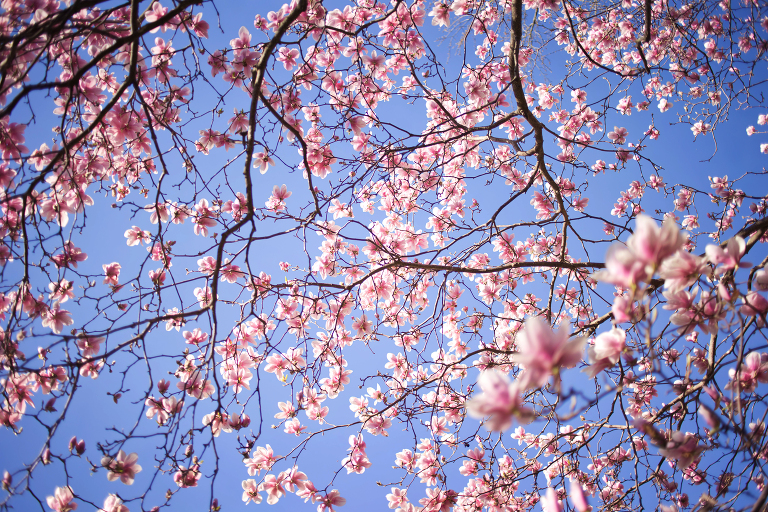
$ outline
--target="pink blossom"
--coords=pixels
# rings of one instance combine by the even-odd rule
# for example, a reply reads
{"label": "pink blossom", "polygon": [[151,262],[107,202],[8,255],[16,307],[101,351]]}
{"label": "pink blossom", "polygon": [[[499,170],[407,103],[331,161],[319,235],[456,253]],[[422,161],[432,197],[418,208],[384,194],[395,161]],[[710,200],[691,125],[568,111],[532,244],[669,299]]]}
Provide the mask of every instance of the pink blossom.
{"label": "pink blossom", "polygon": [[304,489],[307,481],[307,475],[304,473],[298,470],[297,466],[293,466],[290,470],[283,471],[280,475],[287,491],[292,492],[298,492]]}
{"label": "pink blossom", "polygon": [[280,479],[274,475],[268,474],[258,488],[259,491],[263,491],[267,493],[267,503],[272,505],[278,502],[279,498],[285,495],[285,490],[282,484],[282,479]]}
{"label": "pink blossom", "polygon": [[686,233],[681,233],[675,222],[671,219],[665,220],[660,229],[653,219],[645,215],[639,215],[636,220],[635,232],[627,241],[628,247],[638,259],[655,268],[664,260],[675,253],[685,244],[687,237]]}
{"label": "pink blossom", "polygon": [[768,354],[755,352],[750,352],[744,359],[738,372],[733,368],[729,370],[729,376],[730,380],[725,387],[726,390],[737,390],[737,392],[742,392],[749,393],[754,391],[759,383],[764,383],[768,382]]}
{"label": "pink blossom", "polygon": [[102,265],[103,270],[105,275],[105,279],[103,280],[103,284],[109,284],[113,286],[118,286],[118,281],[121,269],[121,265],[116,262],[111,263]]}
{"label": "pink blossom", "polygon": [[625,143],[628,132],[626,128],[621,127],[614,127],[614,131],[608,133],[608,137],[613,143],[621,145]]}
{"label": "pink blossom", "polygon": [[756,316],[756,321],[759,327],[763,327],[765,324],[766,313],[768,313],[768,300],[757,292],[755,291],[750,291],[744,299],[744,303],[739,310],[741,314],[748,317],[752,316]]}
{"label": "pink blossom", "polygon": [[258,504],[262,502],[262,498],[258,491],[258,486],[254,479],[247,479],[242,482],[242,486],[243,490],[242,500],[247,504],[251,502]]}
{"label": "pink blossom", "polygon": [[506,374],[491,370],[480,373],[477,382],[482,392],[466,402],[465,406],[469,415],[478,419],[488,418],[484,423],[487,429],[493,431],[502,431],[507,429],[511,426],[513,418],[522,423],[528,423],[533,417],[533,410],[522,407],[523,401],[519,384],[511,382]]}
{"label": "pink blossom", "polygon": [[558,500],[557,493],[552,487],[548,487],[545,495],[541,497],[541,501],[542,507],[543,512],[560,512],[564,511],[562,503]]}
{"label": "pink blossom", "polygon": [[742,237],[737,236],[732,238],[728,241],[725,249],[717,245],[711,244],[707,246],[705,251],[708,260],[719,268],[719,272],[723,273],[729,270],[735,270],[739,268],[748,268],[752,266],[750,263],[740,261],[746,251],[746,243]]}
{"label": "pink blossom", "polygon": [[69,311],[60,309],[59,304],[55,302],[54,306],[47,310],[44,315],[42,321],[43,327],[49,327],[55,334],[60,334],[64,326],[72,325],[74,321],[71,317]]}
{"label": "pink blossom", "polygon": [[138,226],[134,226],[130,229],[125,231],[126,242],[128,246],[133,246],[138,245],[143,242],[148,242],[151,238],[151,234],[147,231],[141,230]]}
{"label": "pink blossom", "polygon": [[142,471],[142,467],[137,464],[138,457],[138,453],[132,453],[127,456],[123,450],[119,450],[117,457],[105,456],[101,459],[101,464],[108,470],[107,477],[109,481],[114,481],[118,479],[126,485],[131,485],[134,481],[136,474]]}
{"label": "pink blossom", "polygon": [[683,433],[680,431],[674,431],[664,448],[659,449],[659,453],[666,458],[677,460],[677,467],[682,470],[687,469],[707,447],[698,445],[698,441],[695,435],[690,433]]}
{"label": "pink blossom", "polygon": [[664,260],[659,271],[660,277],[665,280],[664,287],[673,291],[676,291],[688,287],[697,281],[700,275],[706,268],[706,263],[703,258],[689,253],[685,251],[678,251],[675,255]]}
{"label": "pink blossom", "polygon": [[196,464],[188,469],[184,466],[180,464],[178,470],[173,476],[174,481],[179,487],[184,488],[197,487],[198,482],[202,475],[199,470],[199,465]]}
{"label": "pink blossom", "polygon": [[255,452],[252,458],[244,460],[248,470],[248,474],[252,476],[260,473],[262,469],[269,471],[279,458],[274,455],[271,445],[266,445],[266,447],[258,447]]}
{"label": "pink blossom", "polygon": [[211,396],[215,392],[215,388],[209,380],[203,378],[200,371],[197,370],[184,382],[177,383],[178,389],[183,390],[190,396],[198,399],[203,400]]}
{"label": "pink blossom", "polygon": [[319,504],[317,508],[317,512],[334,512],[333,506],[339,507],[346,504],[346,499],[340,496],[339,491],[334,489],[327,494],[319,498],[318,502]]}
{"label": "pink blossom", "polygon": [[572,479],[570,482],[570,498],[573,505],[578,512],[589,512],[591,508],[588,503],[584,490],[578,479]]}
{"label": "pink blossom", "polygon": [[119,497],[113,494],[111,494],[105,499],[104,503],[103,508],[97,512],[129,512],[128,508]]}
{"label": "pink blossom", "polygon": [[513,356],[514,361],[524,366],[525,371],[521,379],[520,385],[525,389],[537,388],[543,386],[552,375],[559,377],[560,368],[572,368],[581,361],[587,338],[581,337],[570,340],[568,331],[564,329],[554,331],[539,318],[533,317],[526,321],[522,330],[518,333],[515,341],[518,351]]}
{"label": "pink blossom", "polygon": [[593,274],[594,279],[610,283],[627,288],[632,288],[637,286],[641,282],[646,280],[649,276],[644,262],[635,256],[633,252],[621,244],[613,244],[608,250],[606,254],[605,263],[606,268]]}
{"label": "pink blossom", "polygon": [[764,291],[768,291],[768,271],[764,269],[757,271],[754,277],[754,285],[757,290]]}
{"label": "pink blossom", "polygon": [[450,11],[449,7],[446,3],[440,2],[436,2],[428,15],[432,17],[431,25],[439,27],[444,26],[450,27]]}
{"label": "pink blossom", "polygon": [[56,512],[69,512],[78,508],[78,504],[73,501],[74,498],[72,489],[69,485],[64,487],[57,487],[54,496],[48,496],[46,499],[49,507]]}
{"label": "pink blossom", "polygon": [[273,166],[275,165],[274,159],[272,159],[267,152],[258,152],[253,155],[254,168],[258,168],[261,174],[265,174],[267,171],[270,165]]}
{"label": "pink blossom", "polygon": [[406,497],[407,490],[395,487],[391,487],[392,493],[385,495],[389,503],[388,505],[390,509],[397,509],[405,506],[408,502],[407,495]]}
{"label": "pink blossom", "polygon": [[588,348],[588,355],[591,366],[584,371],[591,377],[593,377],[605,368],[611,367],[617,363],[620,355],[626,345],[626,331],[614,327],[611,331],[602,333],[595,339],[594,344]]}

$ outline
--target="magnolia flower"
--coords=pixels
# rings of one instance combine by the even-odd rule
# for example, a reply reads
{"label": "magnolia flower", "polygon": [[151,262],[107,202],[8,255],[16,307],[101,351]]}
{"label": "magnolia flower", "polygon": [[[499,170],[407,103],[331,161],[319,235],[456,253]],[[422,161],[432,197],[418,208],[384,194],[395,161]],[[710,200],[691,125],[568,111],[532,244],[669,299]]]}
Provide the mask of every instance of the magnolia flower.
{"label": "magnolia flower", "polygon": [[720,266],[720,274],[732,269],[736,270],[739,268],[748,268],[752,266],[750,263],[740,261],[746,251],[746,243],[742,237],[736,236],[728,241],[726,248],[724,249],[717,245],[708,245],[705,250],[708,260],[716,266]]}
{"label": "magnolia flower", "polygon": [[465,403],[468,414],[472,417],[478,419],[488,418],[484,423],[487,429],[493,431],[502,431],[508,429],[511,425],[513,417],[522,423],[528,423],[533,417],[533,410],[522,407],[524,402],[520,394],[521,389],[518,383],[512,383],[507,375],[491,370],[482,372],[479,377],[477,383],[482,391],[481,395],[476,395]]}
{"label": "magnolia flower", "polygon": [[681,250],[668,259],[664,260],[659,271],[660,276],[665,280],[664,287],[673,291],[678,291],[691,285],[697,281],[699,276],[706,267],[706,262],[700,257]]}
{"label": "magnolia flower", "polygon": [[618,285],[627,288],[634,288],[641,282],[649,279],[662,262],[677,252],[687,242],[687,234],[680,231],[676,223],[670,219],[664,221],[660,228],[653,219],[645,215],[638,215],[634,233],[627,241],[627,245],[615,244],[610,247],[606,255],[606,269],[594,274],[595,279]]}
{"label": "magnolia flower", "polygon": [[197,487],[199,479],[202,475],[199,469],[199,464],[195,464],[188,469],[184,465],[179,465],[178,470],[173,476],[174,481],[179,487],[184,488]]}
{"label": "magnolia flower", "polygon": [[695,435],[690,433],[683,433],[680,431],[675,431],[667,442],[664,448],[659,449],[659,453],[666,458],[677,460],[677,468],[681,470],[686,470],[707,447],[698,445],[698,441]]}
{"label": "magnolia flower", "polygon": [[120,450],[116,457],[106,456],[103,457],[101,463],[108,470],[107,477],[110,482],[119,479],[125,484],[130,486],[133,482],[136,474],[142,471],[142,467],[137,464],[138,456],[137,452],[126,455],[124,451]]}
{"label": "magnolia flower", "polygon": [[606,282],[627,288],[632,288],[649,277],[647,272],[645,263],[636,257],[632,251],[622,244],[613,244],[608,250],[606,254],[605,269],[597,272],[593,276],[596,280]]}
{"label": "magnolia flower", "polygon": [[733,367],[729,371],[729,376],[730,380],[725,386],[726,390],[735,390],[748,393],[754,391],[758,383],[764,383],[768,382],[768,354],[765,353],[751,352],[744,359],[738,372]]}
{"label": "magnolia flower", "polygon": [[758,327],[763,327],[765,324],[765,319],[768,312],[768,300],[757,292],[755,291],[750,291],[744,299],[744,303],[739,310],[742,315],[747,316],[755,316]]}
{"label": "magnolia flower", "polygon": [[754,284],[756,289],[763,291],[768,291],[768,272],[764,269],[757,272],[754,277]]}
{"label": "magnolia flower", "polygon": [[74,498],[72,489],[70,486],[58,487],[55,490],[55,496],[47,496],[47,503],[50,508],[56,512],[69,512],[78,508],[78,504],[72,501]]}
{"label": "magnolia flower", "polygon": [[569,341],[569,333],[565,330],[553,331],[548,324],[537,318],[530,318],[525,323],[523,330],[517,334],[516,341],[518,352],[513,357],[514,361],[524,366],[525,370],[520,385],[525,389],[541,387],[548,381],[550,376],[559,374],[560,368],[571,368],[581,361],[584,347],[587,341],[587,337],[580,337]]}
{"label": "magnolia flower", "polygon": [[111,493],[105,500],[103,507],[97,512],[129,512],[128,507],[124,505],[122,500],[117,496]]}
{"label": "magnolia flower", "polygon": [[258,504],[262,502],[262,497],[259,493],[258,489],[258,485],[254,479],[247,479],[242,482],[242,486],[243,490],[242,500],[247,504],[251,502]]}
{"label": "magnolia flower", "polygon": [[548,487],[547,491],[545,495],[541,497],[541,501],[543,512],[560,512],[564,511],[562,503],[558,500],[557,493],[552,487]]}
{"label": "magnolia flower", "polygon": [[570,495],[571,501],[574,506],[578,512],[588,512],[591,508],[588,503],[587,499],[582,486],[577,479],[570,480]]}
{"label": "magnolia flower", "polygon": [[335,507],[340,507],[346,505],[346,499],[341,496],[338,490],[331,490],[327,495],[321,496],[318,500],[319,504],[317,508],[318,512],[333,512]]}
{"label": "magnolia flower", "polygon": [[612,330],[601,334],[595,339],[594,344],[588,348],[588,354],[590,366],[584,370],[590,377],[594,377],[599,372],[616,364],[622,351],[625,347],[626,343],[626,333],[623,329],[613,328]]}
{"label": "magnolia flower", "polygon": [[687,240],[687,234],[680,231],[676,223],[670,219],[665,220],[660,229],[653,219],[645,215],[638,215],[634,233],[627,241],[627,246],[637,258],[652,267],[656,267],[664,260],[679,250]]}

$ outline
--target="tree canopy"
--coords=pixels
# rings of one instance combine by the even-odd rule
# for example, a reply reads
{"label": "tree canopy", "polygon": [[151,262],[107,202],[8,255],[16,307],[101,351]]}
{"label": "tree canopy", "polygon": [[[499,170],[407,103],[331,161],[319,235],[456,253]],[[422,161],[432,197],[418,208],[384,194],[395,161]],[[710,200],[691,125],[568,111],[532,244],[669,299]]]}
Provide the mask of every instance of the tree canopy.
{"label": "tree canopy", "polygon": [[240,3],[205,0],[2,0],[0,11],[0,429],[1,509],[105,512],[238,509],[251,503],[332,512],[340,507],[408,512],[567,510],[762,510],[768,500],[766,419],[768,272],[765,157],[768,6],[755,0],[452,0],[304,0]]}

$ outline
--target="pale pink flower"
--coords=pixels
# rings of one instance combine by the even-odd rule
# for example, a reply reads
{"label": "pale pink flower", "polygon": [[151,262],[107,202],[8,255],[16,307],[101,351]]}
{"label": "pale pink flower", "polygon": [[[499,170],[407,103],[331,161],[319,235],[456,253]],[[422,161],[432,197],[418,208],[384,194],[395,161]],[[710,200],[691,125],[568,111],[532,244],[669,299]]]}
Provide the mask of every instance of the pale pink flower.
{"label": "pale pink flower", "polygon": [[744,303],[740,309],[740,313],[745,316],[755,316],[758,327],[762,327],[765,325],[766,313],[768,313],[768,300],[757,292],[755,291],[750,291],[744,299]]}
{"label": "pale pink flower", "polygon": [[259,475],[262,469],[269,471],[279,458],[275,456],[271,447],[268,443],[265,447],[258,447],[255,452],[253,458],[245,460],[245,463],[248,468],[248,473],[252,476],[258,473]]}
{"label": "pale pink flower", "polygon": [[752,266],[750,263],[740,261],[746,250],[746,243],[742,237],[736,236],[728,241],[726,248],[724,249],[717,245],[711,244],[707,246],[705,251],[708,259],[713,264],[720,267],[719,272],[723,273],[729,270],[735,270],[739,268],[748,268]]}
{"label": "pale pink flower", "polygon": [[332,490],[326,496],[322,496],[318,499],[319,504],[317,508],[318,512],[333,512],[333,507],[336,506],[340,507],[346,504],[346,499],[340,496],[339,490]]}
{"label": "pale pink flower", "polygon": [[611,311],[616,324],[627,322],[632,320],[633,307],[633,303],[624,296],[623,295],[619,295],[614,298]]}
{"label": "pale pink flower", "polygon": [[265,476],[265,480],[259,486],[257,490],[267,492],[267,503],[272,505],[278,502],[279,498],[285,495],[285,490],[282,484],[282,480],[273,475],[269,474]]}
{"label": "pale pink flower", "polygon": [[570,493],[571,502],[578,512],[589,512],[591,508],[588,503],[585,493],[582,486],[577,479],[572,479],[570,482]]}
{"label": "pale pink flower", "polygon": [[450,26],[450,10],[448,4],[444,3],[435,3],[432,9],[428,15],[433,17],[431,23],[434,26]]}
{"label": "pale pink flower", "polygon": [[203,378],[199,370],[195,370],[186,382],[181,382],[177,383],[178,389],[185,391],[188,395],[198,399],[203,400],[211,396],[215,392],[215,388],[209,380]]}
{"label": "pale pink flower", "polygon": [[390,509],[397,509],[405,506],[408,502],[407,495],[406,497],[407,490],[394,487],[392,487],[392,492],[386,495],[387,501],[388,499]]}
{"label": "pale pink flower", "polygon": [[210,427],[214,437],[218,437],[222,431],[229,433],[233,430],[229,422],[228,416],[226,413],[216,412],[212,412],[202,418],[202,425]]}
{"label": "pale pink flower", "polygon": [[472,417],[478,419],[488,418],[484,423],[487,429],[493,431],[500,431],[508,429],[511,425],[513,417],[522,423],[528,423],[533,417],[533,410],[522,407],[524,402],[521,396],[521,390],[518,383],[512,383],[506,374],[491,370],[480,373],[477,382],[482,392],[466,402],[467,413]]}
{"label": "pale pink flower", "polygon": [[179,465],[179,470],[175,473],[173,478],[175,483],[180,487],[183,488],[197,487],[199,479],[202,476],[199,470],[199,464],[196,464],[188,469],[184,465]]}
{"label": "pale pink flower", "polygon": [[543,512],[563,512],[563,507],[562,503],[558,500],[557,493],[552,487],[548,487],[547,491],[545,495],[541,497],[541,501],[542,507]]}
{"label": "pale pink flower", "polygon": [[696,282],[701,274],[707,266],[703,258],[689,253],[685,251],[678,251],[675,255],[664,260],[659,271],[659,275],[665,280],[664,287],[673,291],[677,291],[681,289],[686,288]]}
{"label": "pale pink flower", "polygon": [[665,220],[660,229],[652,218],[645,215],[638,215],[634,233],[627,241],[627,245],[636,257],[650,266],[655,268],[664,260],[679,250],[687,240],[687,234],[681,232],[675,222],[671,219]]}
{"label": "pale pink flower", "polygon": [[543,386],[552,375],[559,376],[560,368],[572,368],[581,361],[584,347],[588,338],[580,337],[569,341],[569,333],[564,328],[554,332],[550,326],[538,318],[531,318],[526,321],[523,329],[518,333],[515,341],[518,351],[513,356],[514,361],[524,366],[525,371],[521,379],[520,385],[525,389],[537,388]]}
{"label": "pale pink flower", "polygon": [[754,284],[756,289],[762,291],[768,291],[768,271],[764,269],[757,272],[754,277]]}
{"label": "pale pink flower", "polygon": [[610,331],[602,333],[595,339],[594,345],[588,348],[588,355],[591,366],[584,370],[590,377],[594,377],[596,374],[605,369],[614,366],[618,361],[620,355],[626,345],[626,333],[623,329],[614,328]]}
{"label": "pale pink flower", "polygon": [[128,246],[134,246],[146,241],[147,243],[151,238],[151,234],[147,231],[142,230],[138,226],[134,226],[130,229],[125,231],[126,242]]}
{"label": "pale pink flower", "polygon": [[42,319],[42,325],[45,327],[49,327],[55,334],[60,334],[64,326],[72,325],[74,321],[71,317],[69,311],[60,309],[59,304],[55,302],[54,306],[45,312]]}
{"label": "pale pink flower", "polygon": [[118,281],[120,273],[121,267],[120,263],[114,262],[113,263],[107,264],[102,265],[103,270],[105,275],[104,284],[109,284],[114,286],[118,286]]}
{"label": "pale pink flower", "polygon": [[659,449],[659,453],[666,458],[677,460],[677,468],[681,470],[686,470],[705,449],[705,446],[699,446],[697,438],[694,434],[686,433],[679,431],[675,431],[667,442],[664,448]]}
{"label": "pale pink flower", "polygon": [[768,354],[764,353],[752,352],[745,357],[738,373],[734,367],[729,370],[729,376],[730,380],[725,387],[726,390],[735,390],[742,392],[750,393],[756,389],[758,383],[764,383],[768,382]]}
{"label": "pale pink flower", "polygon": [[68,512],[77,509],[78,505],[72,501],[74,498],[72,489],[69,485],[64,487],[57,487],[55,491],[55,496],[47,496],[47,503],[50,508],[56,512]]}
{"label": "pale pink flower", "polygon": [[625,288],[631,288],[637,286],[640,282],[644,281],[649,277],[644,262],[637,258],[628,248],[621,244],[613,244],[608,250],[606,254],[605,269],[597,272],[593,275],[594,279],[621,286]]}
{"label": "pale pink flower", "polygon": [[290,470],[283,471],[280,475],[287,491],[292,492],[298,492],[304,489],[307,478],[306,474],[298,470],[297,466],[293,466]]}
{"label": "pale pink flower", "polygon": [[253,155],[253,164],[254,168],[258,168],[261,174],[265,174],[267,171],[270,165],[274,166],[275,164],[274,160],[271,158],[267,152],[258,152]]}
{"label": "pale pink flower", "polygon": [[134,481],[136,474],[142,471],[142,467],[137,463],[138,457],[138,453],[132,453],[127,456],[123,450],[120,449],[116,457],[104,456],[101,461],[102,465],[108,470],[107,477],[110,482],[119,479],[126,485],[131,485]]}
{"label": "pale pink flower", "polygon": [[247,479],[242,482],[242,486],[243,490],[242,500],[247,504],[251,502],[258,504],[262,502],[262,497],[258,491],[258,486],[254,479]]}
{"label": "pale pink flower", "polygon": [[626,333],[623,329],[614,328],[609,331],[601,334],[595,339],[595,343],[592,348],[595,356],[599,359],[609,359],[615,364],[618,360],[620,355],[626,344]]}
{"label": "pale pink flower", "polygon": [[614,131],[608,132],[608,137],[613,143],[621,145],[625,143],[628,132],[626,128],[622,127],[614,127]]}
{"label": "pale pink flower", "polygon": [[105,499],[104,503],[103,508],[97,512],[129,512],[128,508],[119,497],[113,494],[111,494]]}

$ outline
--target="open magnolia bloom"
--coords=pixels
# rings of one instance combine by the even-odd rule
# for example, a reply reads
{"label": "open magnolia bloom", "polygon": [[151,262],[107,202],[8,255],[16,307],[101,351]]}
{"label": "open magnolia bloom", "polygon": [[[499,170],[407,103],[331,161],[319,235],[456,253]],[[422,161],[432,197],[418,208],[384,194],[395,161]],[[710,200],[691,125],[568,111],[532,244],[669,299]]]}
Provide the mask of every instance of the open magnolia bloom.
{"label": "open magnolia bloom", "polygon": [[126,454],[123,450],[119,450],[118,454],[114,457],[106,456],[102,457],[102,465],[108,470],[107,479],[111,481],[119,480],[127,485],[133,484],[136,474],[142,471],[142,467],[137,463],[138,457],[137,453]]}
{"label": "open magnolia bloom", "polygon": [[538,388],[544,385],[553,374],[558,379],[561,368],[572,368],[582,360],[587,337],[579,337],[571,339],[567,330],[563,329],[553,331],[550,326],[537,317],[527,319],[523,328],[517,335],[515,341],[517,348],[517,353],[512,356],[513,360],[521,365],[525,370],[520,379],[520,386],[524,389]]}
{"label": "open magnolia bloom", "polygon": [[694,434],[675,431],[671,435],[665,447],[659,449],[659,453],[665,457],[675,460],[679,469],[686,469],[698,458],[700,454],[706,450],[706,446],[698,444],[698,440]]}
{"label": "open magnolia bloom", "polygon": [[626,333],[623,329],[614,328],[610,331],[602,333],[594,340],[594,344],[588,347],[588,355],[590,366],[582,370],[592,377],[607,368],[611,367],[617,363],[622,352],[626,345]]}
{"label": "open magnolia bloom", "polygon": [[469,415],[478,419],[485,419],[484,423],[487,429],[493,431],[505,431],[512,425],[513,419],[523,424],[530,422],[535,416],[533,410],[522,406],[524,401],[521,395],[522,389],[517,382],[512,383],[507,375],[495,370],[488,370],[481,373],[477,382],[482,392],[465,403]]}

